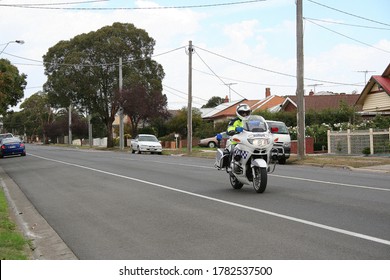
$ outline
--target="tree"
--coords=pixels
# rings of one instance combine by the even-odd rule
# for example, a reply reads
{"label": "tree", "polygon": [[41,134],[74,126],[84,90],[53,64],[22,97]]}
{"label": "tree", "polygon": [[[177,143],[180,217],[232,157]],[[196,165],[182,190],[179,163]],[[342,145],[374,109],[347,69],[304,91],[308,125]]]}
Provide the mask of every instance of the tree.
{"label": "tree", "polygon": [[20,107],[23,111],[25,119],[24,122],[26,128],[26,132],[31,138],[37,135],[42,135],[45,143],[48,141],[46,130],[47,125],[51,123],[54,119],[53,111],[48,101],[48,97],[46,93],[41,92],[37,92],[23,102]]}
{"label": "tree", "polygon": [[[55,115],[53,121],[49,123],[45,124],[45,128],[46,134],[52,141],[56,141],[56,138],[60,137],[61,138],[68,134],[69,128],[69,118],[67,110],[59,110]],[[72,124],[71,126],[72,130],[72,134],[76,140],[78,138],[80,139],[84,139],[88,137],[88,122],[86,118],[79,112],[72,110]]]}
{"label": "tree", "polygon": [[24,113],[20,111],[18,112],[10,111],[5,114],[3,119],[3,123],[5,130],[11,132],[16,135],[24,135]]}
{"label": "tree", "polygon": [[105,123],[107,130],[107,147],[113,147],[112,126],[116,114],[123,100],[119,100],[118,88],[119,84],[119,68],[118,63],[120,56],[124,61],[122,69],[124,84],[142,84],[149,92],[162,89],[161,81],[165,75],[162,66],[151,59],[153,53],[155,42],[145,30],[137,29],[133,24],[115,23],[113,25],[104,27],[94,32],[79,35],[68,41],[61,41],[51,48],[44,57],[45,74],[49,77],[44,86],[49,95],[50,103],[58,107],[67,107],[71,104],[75,107],[86,109]]}
{"label": "tree", "polygon": [[220,97],[216,96],[214,96],[210,98],[206,104],[201,107],[202,108],[214,108],[219,105],[223,103],[224,101],[224,99]]}
{"label": "tree", "polygon": [[21,100],[24,96],[24,90],[27,84],[26,79],[27,75],[23,74],[19,74],[19,72],[17,68],[11,64],[9,60],[4,59],[0,59],[0,115],[5,114],[9,106],[16,106]]}
{"label": "tree", "polygon": [[166,95],[163,95],[160,90],[151,89],[151,90],[141,84],[139,84],[129,88],[123,90],[121,94],[120,101],[122,104],[124,110],[124,114],[126,114],[129,116],[131,124],[131,134],[135,137],[138,133],[138,126],[141,121],[150,122],[159,118],[165,119],[168,117],[167,104],[167,99]]}
{"label": "tree", "polygon": [[[180,110],[179,110],[178,114],[173,117],[169,120],[167,126],[168,124],[169,131],[172,132],[178,133],[184,138],[187,134],[187,115],[188,109],[189,108],[185,107]],[[192,112],[192,125],[193,131],[196,131],[198,127],[200,127],[203,121],[201,117],[201,113],[199,109],[193,107]]]}

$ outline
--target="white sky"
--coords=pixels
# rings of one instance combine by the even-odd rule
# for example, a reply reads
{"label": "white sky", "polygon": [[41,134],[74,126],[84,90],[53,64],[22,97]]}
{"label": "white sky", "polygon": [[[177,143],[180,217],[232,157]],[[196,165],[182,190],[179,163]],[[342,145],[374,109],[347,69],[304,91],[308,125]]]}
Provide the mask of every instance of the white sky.
{"label": "white sky", "polygon": [[[79,34],[86,33],[117,22],[133,23],[136,27],[144,29],[156,40],[155,56],[176,49],[181,49],[153,58],[163,65],[166,76],[163,82],[169,109],[179,109],[187,105],[188,79],[188,56],[185,49],[191,39],[196,50],[193,56],[193,106],[200,108],[210,97],[231,95],[232,101],[244,97],[248,99],[261,99],[265,97],[265,88],[270,87],[273,95],[294,95],[296,90],[296,78],[287,76],[296,74],[296,9],[295,0],[273,0],[235,5],[221,5],[212,7],[172,9],[69,10],[59,9],[34,9],[3,6],[9,4],[34,4],[38,3],[53,4],[79,2],[83,0],[0,0],[0,52],[6,43],[15,40],[24,40],[25,44],[21,45],[14,43],[9,44],[0,57],[10,60],[21,72],[28,75],[25,99],[41,89],[46,78],[42,64],[42,56],[60,40],[68,40]],[[361,0],[357,1],[323,0],[303,0],[304,28],[305,72],[305,87],[306,93],[315,88],[316,92],[324,91],[360,93],[365,83],[365,70],[367,80],[373,75],[380,75],[390,62],[390,2],[386,0]],[[242,0],[172,0],[128,1],[112,0],[76,5],[51,5],[45,7],[73,7],[96,8],[100,7],[133,8],[206,5],[246,1]],[[361,27],[330,23],[328,21],[365,26]],[[230,94],[226,84],[231,84]]]}

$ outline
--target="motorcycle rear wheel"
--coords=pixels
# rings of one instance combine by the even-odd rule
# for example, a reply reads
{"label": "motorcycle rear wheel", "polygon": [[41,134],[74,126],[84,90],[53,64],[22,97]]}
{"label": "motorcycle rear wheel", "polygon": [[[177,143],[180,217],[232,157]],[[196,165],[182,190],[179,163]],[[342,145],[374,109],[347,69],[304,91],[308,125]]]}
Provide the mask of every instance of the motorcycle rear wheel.
{"label": "motorcycle rear wheel", "polygon": [[253,179],[253,184],[254,190],[258,193],[262,193],[265,191],[267,184],[267,170],[266,168],[254,167],[253,166],[255,175]]}
{"label": "motorcycle rear wheel", "polygon": [[240,182],[238,180],[232,172],[229,173],[230,182],[233,188],[236,189],[241,189],[243,186],[244,185]]}

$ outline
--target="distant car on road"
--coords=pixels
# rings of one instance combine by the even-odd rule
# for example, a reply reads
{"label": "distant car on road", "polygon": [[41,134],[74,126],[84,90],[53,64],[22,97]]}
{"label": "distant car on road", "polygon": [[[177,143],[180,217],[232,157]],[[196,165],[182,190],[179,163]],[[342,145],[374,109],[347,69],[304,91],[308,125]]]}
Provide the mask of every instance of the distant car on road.
{"label": "distant car on road", "polygon": [[153,154],[153,153],[162,154],[162,146],[161,144],[155,135],[149,134],[139,134],[136,138],[131,140],[131,147],[132,153],[136,152],[140,154],[143,152],[149,152]]}
{"label": "distant car on road", "polygon": [[11,137],[9,138],[4,138],[0,140],[0,158],[2,158],[5,156],[18,155],[25,156],[26,154],[25,144],[22,142],[20,138],[16,137]]}
{"label": "distant car on road", "polygon": [[277,147],[279,152],[278,161],[281,164],[285,164],[287,159],[290,157],[291,142],[291,138],[287,127],[284,122],[268,120],[266,121],[274,137],[274,146],[276,149]]}
{"label": "distant car on road", "polygon": [[[216,136],[212,136],[214,137],[205,138],[200,140],[198,145],[202,147],[205,147],[214,148],[218,146],[218,142]],[[229,137],[226,132],[221,132],[220,134],[222,135],[222,139],[228,139]]]}

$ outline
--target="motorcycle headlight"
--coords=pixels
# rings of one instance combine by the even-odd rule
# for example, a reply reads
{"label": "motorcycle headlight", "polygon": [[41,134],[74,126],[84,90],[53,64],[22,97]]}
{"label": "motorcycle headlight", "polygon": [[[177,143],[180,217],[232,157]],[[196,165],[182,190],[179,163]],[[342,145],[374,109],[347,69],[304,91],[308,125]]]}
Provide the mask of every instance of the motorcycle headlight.
{"label": "motorcycle headlight", "polygon": [[257,138],[253,139],[248,139],[248,142],[253,145],[256,146],[261,147],[268,146],[270,143],[270,139],[268,138]]}

